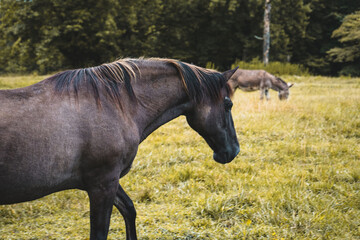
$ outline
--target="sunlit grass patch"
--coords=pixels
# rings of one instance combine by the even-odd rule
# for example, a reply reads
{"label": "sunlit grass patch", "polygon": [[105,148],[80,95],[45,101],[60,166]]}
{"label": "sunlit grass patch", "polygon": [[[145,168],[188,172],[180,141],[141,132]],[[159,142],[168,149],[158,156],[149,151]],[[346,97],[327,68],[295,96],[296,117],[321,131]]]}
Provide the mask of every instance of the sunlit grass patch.
{"label": "sunlit grass patch", "polygon": [[29,75],[25,75],[27,76],[0,76],[0,89],[6,89],[19,88],[33,84],[42,80],[46,78],[48,76]]}
{"label": "sunlit grass patch", "polygon": [[[241,148],[240,154],[230,163],[223,166],[212,159],[212,152],[203,139],[189,127],[183,116],[161,127],[140,145],[138,154],[131,170],[120,182],[133,200],[138,213],[137,224],[139,239],[360,239],[360,78],[335,78],[283,76],[287,82],[295,82],[288,101],[279,101],[276,92],[270,91],[271,101],[259,101],[259,92],[247,93],[237,91],[234,96],[233,117]],[[86,193],[74,190],[54,194],[32,202],[0,207],[0,239],[86,239],[89,235],[89,205]],[[121,215],[114,209],[110,228],[109,239],[125,239],[125,229]]]}

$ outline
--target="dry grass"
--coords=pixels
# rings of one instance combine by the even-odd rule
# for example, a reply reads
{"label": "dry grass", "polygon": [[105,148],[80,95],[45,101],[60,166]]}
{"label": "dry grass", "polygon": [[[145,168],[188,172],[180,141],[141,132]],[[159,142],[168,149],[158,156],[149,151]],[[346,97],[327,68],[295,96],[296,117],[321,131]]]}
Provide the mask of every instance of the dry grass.
{"label": "dry grass", "polygon": [[[283,76],[286,81],[295,82],[289,101],[279,102],[275,92],[271,91],[272,100],[268,102],[259,102],[259,92],[249,93],[237,92],[234,97],[233,116],[241,147],[240,155],[231,164],[221,165],[213,161],[211,149],[187,124],[185,119],[181,117],[160,128],[141,144],[132,169],[120,182],[134,201],[138,213],[137,224],[139,239],[360,239],[360,83],[360,79],[349,78],[301,77]],[[87,239],[89,232],[89,212],[87,196],[84,192],[72,190],[54,194],[32,202],[0,207],[0,239]],[[124,223],[120,214],[114,208],[109,239],[125,239]],[[17,79],[0,78],[0,88],[18,87]],[[20,77],[24,82],[28,82],[29,77]]]}

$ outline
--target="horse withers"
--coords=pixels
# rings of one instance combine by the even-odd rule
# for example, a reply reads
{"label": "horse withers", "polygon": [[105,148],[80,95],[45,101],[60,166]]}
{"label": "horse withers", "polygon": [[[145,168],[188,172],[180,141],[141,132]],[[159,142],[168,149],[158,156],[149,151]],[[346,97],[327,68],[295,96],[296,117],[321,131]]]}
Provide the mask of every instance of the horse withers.
{"label": "horse withers", "polygon": [[213,151],[213,158],[218,162],[224,164],[233,160],[240,150],[234,127],[231,111],[232,103],[230,99],[231,90],[227,81],[236,70],[231,70],[221,73],[171,59],[124,59],[94,67],[61,72],[33,85],[18,89],[0,91],[0,204],[10,204],[33,200],[52,193],[68,189],[79,189],[87,191],[90,202],[90,240],[106,239],[108,234],[112,205],[116,206],[124,218],[126,227],[126,239],[137,239],[135,224],[136,212],[132,201],[119,184],[119,179],[129,172],[140,143],[157,128],[180,115],[185,115],[190,126],[203,137]]}
{"label": "horse withers", "polygon": [[260,90],[260,99],[262,100],[265,96],[267,101],[270,99],[269,90],[270,88],[278,92],[278,96],[280,100],[284,100],[288,99],[289,95],[289,88],[293,86],[293,84],[289,84],[280,78],[273,75],[263,70],[248,70],[238,69],[233,75],[230,80],[229,83],[233,91],[240,89],[247,92],[253,91]]}

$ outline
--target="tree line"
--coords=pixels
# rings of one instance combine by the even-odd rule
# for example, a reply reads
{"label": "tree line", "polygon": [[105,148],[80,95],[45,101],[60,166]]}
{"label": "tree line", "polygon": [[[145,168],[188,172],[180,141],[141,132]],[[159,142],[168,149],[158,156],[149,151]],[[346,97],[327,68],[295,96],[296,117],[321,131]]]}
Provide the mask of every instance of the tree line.
{"label": "tree line", "polygon": [[[173,58],[203,66],[211,63],[220,70],[228,69],[236,60],[247,61],[262,57],[262,41],[264,9],[264,0],[89,0],[0,0],[0,72],[37,72],[42,74],[68,68],[88,67],[115,60],[120,57],[162,57]],[[270,61],[290,62],[303,65],[315,74],[330,75],[344,74],[356,76],[360,76],[360,1],[348,0],[272,0],[270,37]]]}

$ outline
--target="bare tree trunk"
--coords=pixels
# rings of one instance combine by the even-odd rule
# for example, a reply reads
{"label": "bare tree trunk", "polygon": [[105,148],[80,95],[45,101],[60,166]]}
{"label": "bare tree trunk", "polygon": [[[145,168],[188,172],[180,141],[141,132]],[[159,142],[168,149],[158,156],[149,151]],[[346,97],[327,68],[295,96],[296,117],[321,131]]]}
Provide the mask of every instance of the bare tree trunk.
{"label": "bare tree trunk", "polygon": [[270,18],[271,4],[271,0],[265,0],[265,4],[264,21],[264,26],[263,45],[263,61],[264,65],[267,65],[269,61],[270,40]]}

